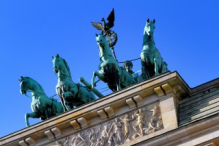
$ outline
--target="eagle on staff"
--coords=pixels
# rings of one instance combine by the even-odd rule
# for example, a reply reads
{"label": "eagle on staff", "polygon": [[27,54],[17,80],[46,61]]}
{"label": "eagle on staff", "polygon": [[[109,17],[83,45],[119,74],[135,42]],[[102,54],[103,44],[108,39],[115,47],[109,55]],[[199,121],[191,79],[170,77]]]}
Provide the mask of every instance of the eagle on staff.
{"label": "eagle on staff", "polygon": [[111,47],[112,50],[115,58],[116,58],[116,56],[114,50],[114,46],[116,43],[118,39],[117,33],[116,33],[113,31],[109,29],[112,28],[114,25],[115,18],[114,7],[107,18],[108,22],[107,24],[104,18],[103,18],[100,20],[104,23],[96,22],[91,22],[94,27],[98,30],[101,30],[101,33],[106,37],[110,47]]}
{"label": "eagle on staff", "polygon": [[111,29],[114,25],[115,17],[114,8],[113,8],[107,19],[108,21],[108,22],[107,24],[104,18],[103,18],[100,20],[104,23],[103,24],[99,22],[91,22],[93,26],[97,29],[102,31],[102,34],[107,35],[111,34],[110,33],[110,27]]}

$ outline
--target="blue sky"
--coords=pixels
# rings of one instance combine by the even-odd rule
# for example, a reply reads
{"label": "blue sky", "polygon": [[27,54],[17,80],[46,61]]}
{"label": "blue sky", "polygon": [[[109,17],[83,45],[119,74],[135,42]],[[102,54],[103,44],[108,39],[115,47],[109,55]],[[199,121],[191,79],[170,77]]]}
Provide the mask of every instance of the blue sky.
{"label": "blue sky", "polygon": [[[18,79],[22,76],[30,76],[41,84],[48,96],[55,95],[55,87],[57,83],[57,79],[52,69],[52,57],[58,53],[61,57],[65,58],[70,67],[74,82],[78,82],[78,77],[83,77],[90,82],[93,71],[98,70],[99,58],[98,50],[95,38],[95,33],[100,33],[89,22],[94,21],[99,22],[103,16],[106,18],[112,9],[115,8],[115,25],[113,29],[118,35],[118,41],[115,47],[116,55],[119,61],[124,61],[130,59],[138,58],[142,49],[143,29],[148,18],[152,19],[156,19],[156,28],[154,33],[154,37],[157,47],[160,51],[162,56],[167,63],[170,71],[177,71],[187,83],[191,88],[219,77],[218,61],[219,49],[218,45],[219,23],[219,1],[215,0],[203,0],[197,1],[186,0],[180,1],[166,0],[148,1],[144,0],[132,1],[118,1],[114,0],[110,1],[102,1],[98,0],[92,1],[87,0],[81,1],[67,1],[49,0],[45,1],[39,0],[24,0],[20,1],[14,0],[2,1],[0,3],[0,56],[1,60],[0,75],[0,89],[1,93],[0,112],[1,117],[0,124],[0,137],[4,136],[21,129],[25,127],[24,114],[31,111],[30,104],[32,100],[19,93],[20,87]],[[141,69],[140,61],[135,61],[133,70],[137,71]],[[97,90],[107,86],[102,83],[97,83]],[[30,125],[39,122],[40,120],[30,120]],[[105,95],[111,92],[104,92]]]}

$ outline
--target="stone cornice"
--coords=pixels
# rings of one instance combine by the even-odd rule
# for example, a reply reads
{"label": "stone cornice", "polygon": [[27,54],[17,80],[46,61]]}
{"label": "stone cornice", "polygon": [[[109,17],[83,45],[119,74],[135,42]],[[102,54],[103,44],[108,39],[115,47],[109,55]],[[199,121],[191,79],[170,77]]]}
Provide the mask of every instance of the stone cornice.
{"label": "stone cornice", "polygon": [[[41,122],[1,138],[0,141],[0,145],[11,145],[9,146],[17,145],[20,140],[26,142],[27,140],[31,141],[39,139],[44,139],[48,136],[49,139],[55,137],[60,137],[62,129],[72,127],[72,133],[85,128],[90,127],[103,122],[114,116],[118,116],[123,113],[116,112],[118,108],[125,107],[128,111],[134,108],[141,106],[142,100],[148,97],[153,95],[162,96],[173,92],[174,96],[179,100],[186,96],[192,95],[191,90],[185,82],[177,72],[172,73],[168,72],[155,77],[139,83],[127,88],[117,92],[111,94],[87,104],[57,116]],[[92,118],[97,118],[96,123],[92,123]]]}

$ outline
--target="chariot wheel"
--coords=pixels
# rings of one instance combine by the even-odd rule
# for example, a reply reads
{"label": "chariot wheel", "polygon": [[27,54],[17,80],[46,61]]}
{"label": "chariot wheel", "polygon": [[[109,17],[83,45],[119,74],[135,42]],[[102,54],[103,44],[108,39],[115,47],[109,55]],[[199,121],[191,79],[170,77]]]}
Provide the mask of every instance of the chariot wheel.
{"label": "chariot wheel", "polygon": [[108,42],[110,47],[112,48],[116,43],[118,39],[118,38],[117,34],[113,31],[108,30],[110,31],[108,33],[107,31],[106,38],[107,36],[107,40]]}

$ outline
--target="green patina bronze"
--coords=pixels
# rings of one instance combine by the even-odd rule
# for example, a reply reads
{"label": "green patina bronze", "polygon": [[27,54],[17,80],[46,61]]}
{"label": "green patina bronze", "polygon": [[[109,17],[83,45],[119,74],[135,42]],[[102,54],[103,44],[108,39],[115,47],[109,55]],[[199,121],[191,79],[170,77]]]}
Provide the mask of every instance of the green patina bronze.
{"label": "green patina bronze", "polygon": [[140,56],[141,57],[142,71],[142,77],[143,79],[147,79],[154,76],[159,75],[159,74],[167,71],[167,63],[163,61],[163,59],[160,54],[159,50],[156,48],[153,35],[154,34],[155,24],[155,20],[151,21],[148,19],[145,26],[143,34],[143,49]]}
{"label": "green patina bronze", "polygon": [[100,62],[99,67],[99,71],[93,73],[92,82],[92,88],[96,86],[95,79],[96,76],[101,80],[107,83],[109,88],[113,91],[117,91],[121,89],[129,86],[137,82],[135,80],[132,75],[133,74],[128,73],[124,67],[120,67],[117,60],[114,56],[108,42],[103,34],[98,34],[100,35],[96,35],[96,39],[98,46],[99,50]]}
{"label": "green patina bronze", "polygon": [[[160,74],[167,71],[167,64],[161,56],[159,51],[156,47],[153,35],[155,27],[155,20],[151,21],[148,19],[145,26],[143,36],[143,49],[140,56],[141,60],[141,65],[142,75],[139,76],[137,72],[132,71],[133,66],[132,62],[128,60],[124,62],[123,67],[118,65],[119,64],[114,51],[114,46],[117,42],[118,38],[117,34],[110,29],[114,26],[115,15],[113,9],[107,19],[109,23],[106,23],[104,18],[101,20],[104,24],[97,22],[91,22],[96,29],[101,30],[101,34],[97,35],[96,33],[96,39],[99,51],[100,63],[97,71],[93,72],[92,82],[91,86],[82,76],[79,80],[85,85],[85,87],[78,83],[74,83],[72,79],[70,69],[66,61],[58,55],[53,57],[53,68],[58,78],[58,82],[56,86],[56,92],[61,99],[61,103],[52,98],[48,98],[43,89],[36,81],[28,77],[21,77],[20,81],[21,89],[21,93],[26,95],[26,92],[29,91],[32,93],[32,101],[31,106],[33,112],[25,114],[26,125],[29,126],[28,117],[36,118],[40,118],[43,120],[59,114],[64,111],[68,111],[76,107],[92,101],[96,99],[94,95],[95,94],[100,98],[104,96],[98,91],[94,88],[99,80],[106,82],[108,86],[113,92],[118,91],[122,89],[149,78]],[[94,81],[97,76],[99,79],[98,81]]]}
{"label": "green patina bronze", "polygon": [[103,96],[97,89],[93,88],[92,87],[82,76],[81,78],[80,76],[79,81],[82,83],[96,95],[100,98],[104,97]]}
{"label": "green patina bronze", "polygon": [[32,95],[31,100],[32,98],[31,107],[33,112],[25,114],[25,118],[26,126],[29,126],[29,118],[40,118],[43,120],[47,119],[53,116],[55,116],[62,113],[63,111],[61,104],[56,99],[50,98],[47,96],[43,89],[41,85],[31,78],[29,77],[21,77],[20,82],[20,90],[21,94],[25,94],[25,96],[27,92],[31,92]]}
{"label": "green patina bronze", "polygon": [[117,33],[116,33],[110,29],[114,26],[115,16],[114,10],[113,8],[107,19],[108,21],[108,23],[106,23],[104,18],[103,18],[100,20],[104,23],[96,22],[91,22],[94,27],[98,30],[101,30],[101,34],[103,34],[106,38],[107,42],[108,40],[109,46],[112,50],[114,56],[116,59],[116,57],[114,49],[115,44],[117,43],[118,37]]}
{"label": "green patina bronze", "polygon": [[53,68],[56,74],[57,72],[58,76],[58,82],[56,86],[56,91],[61,100],[61,103],[63,107],[64,111],[68,111],[74,108],[73,107],[73,106],[77,106],[76,107],[89,102],[95,100],[95,97],[93,93],[87,88],[79,84],[75,84],[72,79],[70,69],[66,61],[58,55],[54,57],[53,58]]}
{"label": "green patina bronze", "polygon": [[133,67],[133,63],[130,61],[128,60],[123,63],[123,67],[125,68],[128,73],[130,73],[137,83],[139,81],[139,77],[138,72],[134,72],[132,69]]}

